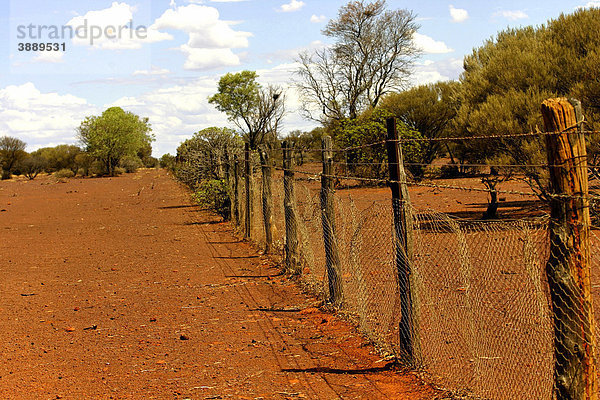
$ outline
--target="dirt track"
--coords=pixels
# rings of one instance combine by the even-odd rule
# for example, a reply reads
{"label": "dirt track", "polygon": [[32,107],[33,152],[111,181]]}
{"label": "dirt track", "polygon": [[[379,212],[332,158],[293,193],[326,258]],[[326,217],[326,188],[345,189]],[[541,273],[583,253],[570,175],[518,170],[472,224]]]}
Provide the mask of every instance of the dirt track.
{"label": "dirt track", "polygon": [[162,171],[149,170],[117,178],[74,179],[62,184],[45,177],[31,181],[0,182],[0,358],[0,399],[297,399],[437,399],[435,392],[410,374],[388,370],[374,350],[349,325],[315,308],[315,300],[301,293],[294,284],[278,274],[278,269],[249,246],[234,237],[230,225],[220,223],[210,214],[190,205],[187,192]]}

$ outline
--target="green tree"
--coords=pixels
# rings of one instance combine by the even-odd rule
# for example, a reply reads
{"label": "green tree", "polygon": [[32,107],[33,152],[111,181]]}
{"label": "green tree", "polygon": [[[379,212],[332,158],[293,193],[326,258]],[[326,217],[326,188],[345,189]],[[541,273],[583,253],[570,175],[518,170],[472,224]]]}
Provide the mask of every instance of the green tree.
{"label": "green tree", "polygon": [[30,155],[20,162],[20,168],[22,173],[30,180],[34,180],[38,175],[40,173],[45,170],[47,163],[46,159],[37,155]]}
{"label": "green tree", "polygon": [[214,179],[219,180],[224,178],[225,164],[230,165],[230,159],[235,152],[240,152],[241,148],[241,143],[240,138],[234,130],[226,128],[210,127],[195,133],[193,137],[181,143],[177,150],[177,175],[179,179],[191,186],[203,180],[210,179]]}
{"label": "green tree", "polygon": [[219,111],[226,113],[230,121],[234,123],[242,133],[245,141],[249,143],[251,149],[255,149],[266,140],[268,135],[276,137],[278,126],[285,112],[285,99],[279,87],[269,85],[264,89],[256,80],[259,76],[253,71],[243,71],[235,74],[229,73],[221,77],[218,84],[218,92],[209,98],[209,103],[214,104]]}
{"label": "green tree", "polygon": [[80,147],[73,145],[68,145],[65,144],[52,147],[41,148],[31,153],[36,156],[43,157],[46,161],[46,171],[53,172],[65,169],[70,169],[73,173],[77,173],[78,167],[76,160],[77,157],[82,151]]}
{"label": "green tree", "polygon": [[[293,143],[295,152],[298,160],[298,165],[304,165],[306,153],[312,149],[320,149],[321,147],[322,138],[325,134],[325,129],[322,127],[317,127],[307,132],[296,130],[289,133],[287,139]],[[316,157],[317,153],[314,154]]]}
{"label": "green tree", "polygon": [[[344,119],[340,121],[335,121],[329,128],[335,144],[340,148],[347,148],[382,142],[386,139],[386,120],[393,115],[387,110],[378,108],[373,111],[369,111],[355,119]],[[344,151],[345,160],[339,160],[346,165],[346,171],[354,175],[371,178],[387,178],[387,151],[384,143],[374,145],[354,150]],[[416,141],[403,144],[404,159],[406,163],[419,163],[422,157],[421,143]],[[401,122],[397,125],[398,133],[401,138],[411,138],[415,139],[422,138],[421,134]],[[408,170],[414,174],[419,169],[414,166],[409,166]]]}
{"label": "green tree", "polygon": [[398,90],[404,86],[414,61],[419,52],[413,42],[413,36],[418,28],[415,15],[411,12],[403,9],[387,10],[385,0],[378,0],[371,3],[360,1],[352,1],[341,7],[337,18],[329,21],[322,33],[335,41],[333,46],[312,53],[300,53],[297,86],[302,96],[306,115],[310,118],[326,122],[330,120],[354,119],[369,108],[375,108],[384,95],[394,89]]}
{"label": "green tree", "polygon": [[128,156],[135,156],[142,147],[146,146],[154,140],[149,123],[147,118],[142,118],[130,112],[125,111],[119,107],[112,107],[103,112],[101,116],[90,116],[83,121],[78,129],[78,137],[87,152],[103,163],[107,174],[114,177],[116,168],[123,157]]}
{"label": "green tree", "polygon": [[[459,108],[458,95],[460,83],[453,81],[418,86],[403,92],[389,94],[382,101],[380,106],[388,111],[410,128],[419,132],[425,138],[435,138],[451,136],[453,133],[451,124]],[[429,141],[422,144],[422,163],[429,164],[437,157],[442,156],[445,152],[449,152],[452,158],[452,152],[447,142],[437,141]]]}
{"label": "green tree", "polygon": [[27,153],[25,152],[26,144],[25,142],[17,138],[6,136],[0,137],[0,162],[2,169],[2,179],[10,179],[14,170],[20,161],[27,157]]}
{"label": "green tree", "polygon": [[175,156],[174,156],[169,153],[167,153],[162,156],[161,156],[159,160],[159,164],[161,168],[170,169],[174,168],[175,162]]}
{"label": "green tree", "polygon": [[[564,14],[542,26],[504,30],[475,50],[464,59],[464,71],[460,79],[461,87],[459,94],[460,107],[456,116],[454,127],[459,135],[474,136],[536,132],[542,129],[543,124],[539,106],[545,98],[560,96],[578,97],[582,100],[588,128],[599,129],[600,72],[600,39],[597,34],[600,29],[600,8],[579,9],[571,14]],[[507,138],[497,140],[484,140],[466,141],[456,147],[460,157],[476,163],[537,165],[546,163],[544,141],[537,138]],[[542,198],[548,198],[547,169],[535,167],[497,168],[499,175],[508,176],[518,172]],[[597,135],[591,135],[589,151],[591,158],[598,157],[600,145]]]}

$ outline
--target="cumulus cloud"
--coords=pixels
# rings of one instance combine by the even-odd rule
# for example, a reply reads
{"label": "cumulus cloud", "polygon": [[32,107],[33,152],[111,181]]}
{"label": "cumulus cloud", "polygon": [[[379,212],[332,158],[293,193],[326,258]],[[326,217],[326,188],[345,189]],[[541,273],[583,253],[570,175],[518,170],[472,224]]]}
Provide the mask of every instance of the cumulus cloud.
{"label": "cumulus cloud", "polygon": [[[173,153],[179,144],[197,131],[212,126],[232,126],[225,114],[216,110],[214,106],[208,103],[208,97],[216,93],[219,76],[215,75],[179,83],[167,88],[159,88],[137,96],[121,98],[106,107],[113,106],[118,106],[142,116],[149,117],[156,139],[154,145],[155,155],[161,155],[167,152]],[[258,70],[259,82],[264,85],[272,84],[281,86],[285,93],[287,114],[283,121],[282,128],[283,134],[296,129],[310,129],[316,125],[312,122],[304,120],[299,112],[300,106],[300,98],[290,82],[293,73],[298,67],[297,63],[279,64],[275,68]]]}
{"label": "cumulus cloud", "polygon": [[452,5],[450,5],[449,8],[450,14],[453,22],[460,23],[466,21],[469,17],[467,10],[458,8],[456,8]]}
{"label": "cumulus cloud", "polygon": [[413,40],[417,48],[427,54],[443,54],[453,52],[454,50],[450,48],[442,41],[437,41],[430,37],[419,33],[413,33]]}
{"label": "cumulus cloud", "polygon": [[526,19],[530,17],[523,11],[519,10],[502,10],[504,11],[499,11],[493,14],[495,16],[506,18],[510,20]]}
{"label": "cumulus cloud", "polygon": [[440,81],[453,80],[458,78],[463,69],[463,60],[459,58],[450,58],[438,61],[426,60],[415,66],[413,73],[410,78],[410,84],[415,86],[425,84],[434,83]]}
{"label": "cumulus cloud", "polygon": [[187,57],[186,61],[184,64],[184,69],[191,70],[206,70],[213,69],[225,66],[235,66],[241,64],[239,57],[230,49],[225,48],[221,49],[195,48],[184,44],[181,49]]}
{"label": "cumulus cloud", "polygon": [[237,31],[231,28],[234,23],[221,20],[218,10],[212,7],[191,4],[189,5],[167,10],[155,21],[154,25],[158,29],[171,29],[186,32],[189,36],[188,42],[179,48],[187,57],[183,68],[193,70],[210,69],[225,66],[240,65],[240,59],[231,49],[244,48],[249,46],[248,38],[252,36],[250,32]]}
{"label": "cumulus cloud", "polygon": [[149,27],[142,27],[133,25],[133,15],[136,9],[126,3],[113,2],[111,7],[105,9],[90,11],[81,16],[77,16],[68,21],[65,25],[72,27],[75,31],[75,35],[72,40],[74,45],[87,46],[111,50],[138,49],[144,44],[154,43],[173,39],[172,35],[159,31],[153,24]]}
{"label": "cumulus cloud", "polygon": [[327,18],[323,15],[319,15],[319,16],[313,14],[310,19],[310,22],[313,23],[321,23],[325,21],[326,19]]}
{"label": "cumulus cloud", "polygon": [[282,4],[278,10],[278,11],[283,12],[294,12],[300,10],[306,4],[302,1],[296,0],[292,0],[288,3],[284,4]]}
{"label": "cumulus cloud", "polygon": [[12,85],[0,90],[0,131],[8,135],[18,137],[26,142],[30,151],[40,147],[49,145],[49,143],[72,143],[76,141],[75,130],[86,116],[95,114],[99,111],[84,99],[69,94],[63,95],[56,93],[43,93],[35,87],[33,83],[29,82],[21,85]]}
{"label": "cumulus cloud", "polygon": [[193,80],[188,83],[155,90],[133,97],[124,97],[117,100],[108,106],[118,106],[142,116],[149,118],[156,140],[154,147],[156,155],[161,155],[167,152],[173,153],[179,144],[197,131],[210,126],[229,126],[225,114],[217,111],[213,106],[208,103],[208,97],[216,92],[218,79],[216,76]]}
{"label": "cumulus cloud", "polygon": [[586,5],[577,6],[576,9],[587,8],[595,7],[596,8],[600,8],[600,1],[590,1],[585,4]]}

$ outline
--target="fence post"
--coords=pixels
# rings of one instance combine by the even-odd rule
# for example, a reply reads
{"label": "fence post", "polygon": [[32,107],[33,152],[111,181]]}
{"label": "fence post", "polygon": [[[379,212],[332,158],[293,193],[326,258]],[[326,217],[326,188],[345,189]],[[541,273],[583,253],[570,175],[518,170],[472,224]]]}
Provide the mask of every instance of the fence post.
{"label": "fence post", "polygon": [[334,181],[332,177],[333,171],[332,139],[328,136],[324,136],[322,140],[322,154],[323,172],[321,178],[321,185],[320,200],[323,232],[326,261],[326,268],[328,277],[329,297],[329,301],[335,305],[340,305],[343,299],[342,278],[336,235],[334,205]]}
{"label": "fence post", "polygon": [[576,100],[567,101],[565,97],[545,100],[541,107],[546,132],[552,132],[557,134],[546,135],[547,151],[552,192],[550,231],[550,256],[546,266],[546,273],[550,290],[554,328],[554,351],[555,355],[554,394],[557,400],[583,400],[598,399],[598,391],[595,353],[595,324],[591,297],[589,231],[590,225],[586,144],[584,134],[575,128],[583,121],[580,102]]}
{"label": "fence post", "polygon": [[265,236],[265,253],[269,254],[271,251],[273,239],[272,238],[272,190],[271,186],[272,182],[272,176],[269,153],[267,146],[261,146],[259,151],[261,164],[262,176],[262,203],[263,217]]}
{"label": "fence post", "polygon": [[233,199],[232,203],[233,207],[233,212],[234,220],[237,226],[241,225],[240,224],[239,217],[239,178],[240,174],[239,167],[238,155],[234,153],[234,167],[233,174],[234,172],[233,193]]}
{"label": "fence post", "polygon": [[286,236],[284,249],[285,253],[284,265],[286,270],[294,274],[300,274],[299,267],[297,225],[296,213],[294,208],[295,202],[294,175],[293,150],[289,142],[285,141],[282,143],[283,155],[284,181],[284,209]]}
{"label": "fence post", "polygon": [[252,202],[252,190],[251,186],[252,178],[252,172],[250,156],[250,148],[248,143],[245,143],[244,156],[245,178],[245,226],[244,235],[245,239],[249,239],[251,236]]}
{"label": "fence post", "polygon": [[395,118],[387,118],[387,148],[390,183],[392,197],[395,237],[395,247],[397,278],[401,307],[401,316],[399,326],[401,361],[412,366],[418,366],[420,362],[420,347],[415,289],[412,279],[411,265],[413,253],[413,223],[406,173],[404,167],[402,150],[397,131]]}
{"label": "fence post", "polygon": [[227,147],[225,147],[224,150],[224,175],[225,181],[228,189],[229,191],[230,185],[230,164],[229,153]]}

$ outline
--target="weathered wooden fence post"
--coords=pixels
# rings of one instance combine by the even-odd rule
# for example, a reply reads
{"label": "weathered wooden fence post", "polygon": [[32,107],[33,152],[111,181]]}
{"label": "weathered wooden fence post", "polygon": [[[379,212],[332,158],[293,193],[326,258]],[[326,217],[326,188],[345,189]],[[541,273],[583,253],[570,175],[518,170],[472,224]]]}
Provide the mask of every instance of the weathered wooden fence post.
{"label": "weathered wooden fence post", "polygon": [[229,153],[227,147],[225,147],[224,150],[224,177],[228,190],[230,189],[230,160]]}
{"label": "weathered wooden fence post", "polygon": [[293,274],[298,274],[302,271],[299,270],[300,266],[298,252],[298,238],[296,213],[294,207],[295,203],[294,174],[293,151],[290,142],[284,141],[282,144],[283,153],[284,185],[284,205],[285,227],[286,236],[284,249],[285,251],[284,265],[287,271]]}
{"label": "weathered wooden fence post", "polygon": [[586,144],[584,135],[578,127],[583,120],[580,103],[576,100],[567,101],[565,97],[545,100],[541,107],[546,132],[557,133],[546,135],[546,141],[552,191],[550,231],[550,256],[546,266],[546,273],[550,290],[554,328],[555,369],[554,374],[554,395],[557,400],[583,400],[598,399],[598,390],[595,354],[595,324],[591,297],[589,231],[590,225]]}
{"label": "weathered wooden fence post", "polygon": [[332,147],[332,139],[328,136],[324,136],[322,140],[322,154],[323,172],[321,178],[321,185],[320,200],[323,232],[329,292],[329,301],[335,305],[341,305],[343,298],[343,294],[342,277],[337,243],[335,223],[334,200],[333,158]]}
{"label": "weathered wooden fence post", "polygon": [[233,192],[233,199],[232,203],[233,207],[233,212],[232,212],[236,226],[240,226],[239,216],[240,218],[239,211],[240,206],[239,201],[239,182],[240,174],[239,163],[237,154],[234,154],[234,166],[233,173],[234,171]]}
{"label": "weathered wooden fence post", "polygon": [[407,177],[404,167],[402,150],[397,131],[395,118],[388,118],[387,123],[387,149],[389,169],[390,186],[392,194],[392,200],[394,219],[397,280],[401,306],[401,316],[399,328],[401,359],[403,363],[417,367],[420,363],[420,344],[418,328],[418,319],[415,290],[413,282],[412,262],[413,250],[413,220],[407,183]]}
{"label": "weathered wooden fence post", "polygon": [[251,161],[250,156],[251,156],[249,144],[245,143],[244,155],[245,177],[245,224],[244,237],[248,240],[251,236],[252,204],[252,174]]}
{"label": "weathered wooden fence post", "polygon": [[261,146],[259,151],[261,164],[262,176],[262,203],[263,219],[265,235],[265,253],[267,254],[271,253],[273,240],[272,235],[272,169],[270,163],[270,155],[267,146]]}

